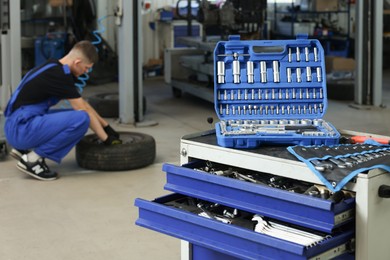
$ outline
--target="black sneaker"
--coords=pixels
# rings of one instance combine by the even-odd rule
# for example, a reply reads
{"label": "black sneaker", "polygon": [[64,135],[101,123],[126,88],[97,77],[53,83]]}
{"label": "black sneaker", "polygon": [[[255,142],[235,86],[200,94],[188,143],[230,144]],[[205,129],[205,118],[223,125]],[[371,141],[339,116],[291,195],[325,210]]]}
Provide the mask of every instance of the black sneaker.
{"label": "black sneaker", "polygon": [[26,154],[30,152],[29,150],[21,150],[13,148],[12,150],[11,148],[10,154],[9,152],[10,156],[19,161],[22,157],[22,155]]}
{"label": "black sneaker", "polygon": [[20,160],[17,165],[17,168],[23,172],[30,175],[31,176],[40,180],[53,180],[57,179],[58,176],[56,172],[52,172],[46,164],[44,158],[40,158],[35,162],[28,162],[27,155],[22,155],[21,159]]}

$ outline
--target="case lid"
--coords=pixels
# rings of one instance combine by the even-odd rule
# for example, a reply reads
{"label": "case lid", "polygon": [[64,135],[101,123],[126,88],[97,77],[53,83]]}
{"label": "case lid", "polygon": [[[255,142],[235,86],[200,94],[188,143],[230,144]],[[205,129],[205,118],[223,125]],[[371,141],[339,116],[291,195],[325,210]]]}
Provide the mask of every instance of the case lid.
{"label": "case lid", "polygon": [[306,35],[298,35],[296,40],[241,40],[239,35],[231,35],[228,41],[221,41],[217,43],[214,52],[214,101],[216,113],[221,120],[238,119],[300,119],[305,118],[309,119],[322,118],[327,108],[325,59],[323,47],[317,39],[308,39]]}

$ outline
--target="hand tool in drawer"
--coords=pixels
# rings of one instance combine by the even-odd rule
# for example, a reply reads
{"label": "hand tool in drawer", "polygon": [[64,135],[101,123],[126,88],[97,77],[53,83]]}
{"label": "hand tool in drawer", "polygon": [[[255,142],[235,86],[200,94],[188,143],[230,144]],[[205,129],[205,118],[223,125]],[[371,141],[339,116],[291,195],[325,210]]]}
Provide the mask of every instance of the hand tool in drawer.
{"label": "hand tool in drawer", "polygon": [[[136,199],[135,204],[139,209],[139,217],[136,221],[137,225],[151,229],[189,242],[194,245],[206,248],[224,254],[217,259],[227,259],[233,257],[239,259],[330,259],[339,256],[340,260],[346,254],[353,256],[354,230],[350,226],[338,229],[330,235],[324,233],[277,221],[268,217],[263,219],[277,232],[284,232],[285,237],[288,232],[290,237],[299,235],[302,239],[313,238],[317,236],[324,238],[320,241],[307,246],[302,243],[261,233],[253,231],[258,221],[251,221],[255,214],[248,211],[240,211],[230,224],[198,215],[199,210],[196,204],[201,203],[207,206],[210,202],[175,193],[150,201]],[[221,204],[217,207],[211,202],[212,207],[208,210],[219,215],[226,209],[231,210],[231,208]],[[247,226],[236,224],[239,219],[243,222],[248,222]],[[186,202],[187,198],[193,202]]]}
{"label": "hand tool in drawer", "polygon": [[[214,53],[215,79],[215,109],[220,120],[216,125],[217,143],[222,146],[240,148],[254,148],[264,143],[279,144],[302,144],[306,145],[315,144],[337,144],[339,139],[340,135],[333,125],[321,119],[325,114],[327,106],[324,52],[322,47],[318,40],[299,37],[295,40],[241,41],[239,36],[231,36],[228,41],[224,41],[217,43]],[[248,125],[247,121],[257,121]]]}
{"label": "hand tool in drawer", "polygon": [[181,209],[199,215],[199,216],[215,220],[226,224],[239,226],[245,228],[270,236],[295,243],[302,245],[306,247],[311,247],[320,243],[327,239],[332,238],[331,235],[316,231],[309,231],[301,227],[295,226],[274,220],[266,217],[235,209],[218,204],[190,197],[185,197],[178,200],[166,203],[166,205]]}
{"label": "hand tool in drawer", "polygon": [[354,211],[355,199],[347,196],[336,196],[328,188],[317,186],[312,188],[313,184],[299,180],[237,167],[204,160],[195,160],[181,166],[164,164],[163,169],[167,174],[167,182],[164,189],[220,204],[272,218],[320,231],[331,233],[335,229],[354,221]]}
{"label": "hand tool in drawer", "polygon": [[[271,187],[291,192],[332,201],[332,202],[337,203],[355,196],[345,191],[338,191],[334,192],[322,185],[315,185],[306,182],[275,175],[264,173],[255,172],[237,168],[229,167],[208,161],[205,161],[205,167],[194,168],[197,170],[220,176],[222,176],[239,180]],[[333,169],[332,164],[318,161],[319,160],[313,160],[317,163],[313,163],[319,170],[329,169]],[[331,158],[330,157],[331,161],[336,161]],[[390,153],[387,153],[390,157]],[[342,163],[340,160],[338,163]]]}
{"label": "hand tool in drawer", "polygon": [[331,235],[317,235],[317,234],[301,230],[297,228],[293,228],[282,224],[266,220],[265,218],[259,215],[254,215],[251,221],[256,221],[257,223],[255,227],[256,232],[264,234],[291,242],[300,244],[304,246],[309,247],[320,243],[323,241],[332,237]]}

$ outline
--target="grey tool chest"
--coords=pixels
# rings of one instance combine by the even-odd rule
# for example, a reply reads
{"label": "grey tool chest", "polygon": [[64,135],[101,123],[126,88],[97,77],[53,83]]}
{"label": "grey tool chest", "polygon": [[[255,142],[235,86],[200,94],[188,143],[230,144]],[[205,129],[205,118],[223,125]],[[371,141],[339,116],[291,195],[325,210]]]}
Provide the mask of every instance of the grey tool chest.
{"label": "grey tool chest", "polygon": [[302,145],[337,144],[339,139],[340,135],[333,125],[322,119],[327,109],[326,77],[324,51],[319,41],[314,39],[307,39],[307,36],[298,36],[296,40],[271,40],[263,41],[257,40],[241,41],[239,36],[230,36],[228,41],[217,42],[214,53],[214,102],[216,112],[221,121],[216,124],[216,132],[218,144],[225,147],[244,148],[253,148],[263,144],[298,144]]}
{"label": "grey tool chest", "polygon": [[[270,146],[247,150],[234,149],[218,146],[215,131],[209,131],[183,137],[181,141],[181,165],[164,164],[163,169],[167,178],[164,188],[175,193],[151,201],[136,199],[135,204],[139,209],[139,217],[135,224],[178,238],[182,240],[182,252],[187,252],[181,259],[388,259],[390,251],[385,238],[390,229],[387,223],[390,216],[390,200],[380,197],[376,192],[381,186],[390,184],[390,176],[384,171],[373,171],[363,174],[359,174],[355,181],[347,184],[343,191],[344,197],[331,198],[309,188],[313,186],[321,187],[321,183],[305,164],[298,161],[281,146]],[[301,236],[312,238],[318,237],[317,242],[302,240]]]}

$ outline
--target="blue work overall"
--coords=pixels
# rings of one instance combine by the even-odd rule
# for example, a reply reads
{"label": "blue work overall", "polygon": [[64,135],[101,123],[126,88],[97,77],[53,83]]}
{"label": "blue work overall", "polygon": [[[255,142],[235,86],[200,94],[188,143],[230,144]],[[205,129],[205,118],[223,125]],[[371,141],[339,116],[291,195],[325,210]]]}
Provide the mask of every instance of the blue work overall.
{"label": "blue work overall", "polygon": [[49,63],[33,73],[29,72],[22,80],[15,92],[13,93],[5,111],[6,120],[4,128],[8,143],[16,149],[27,150],[31,149],[40,156],[47,158],[59,163],[69,152],[83,137],[88,129],[90,120],[88,114],[84,111],[78,111],[70,109],[58,109],[48,110],[60,101],[56,98],[51,98],[40,103],[22,106],[12,112],[12,108],[17,96],[26,83],[47,69],[56,65]]}

